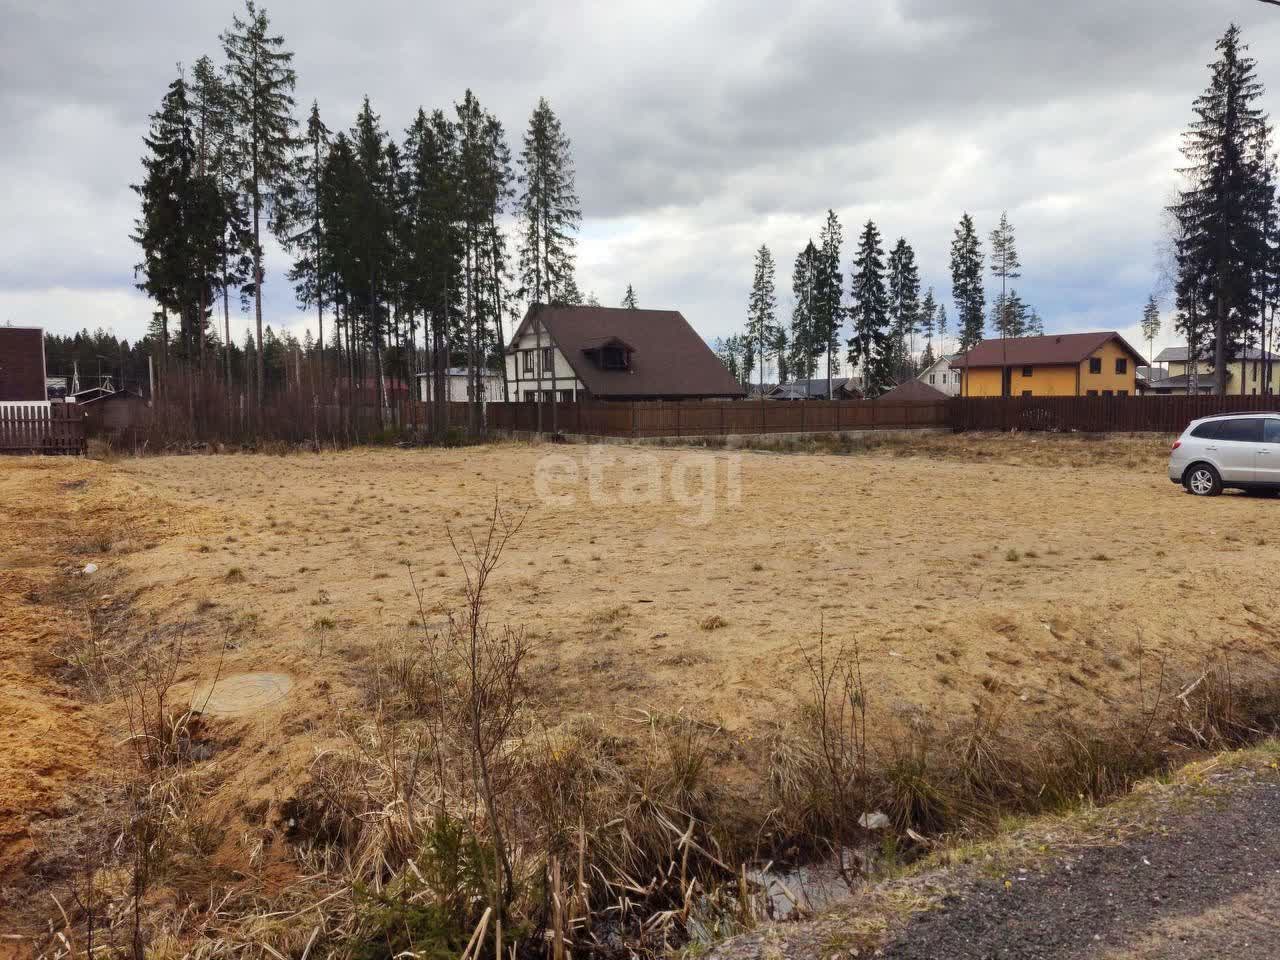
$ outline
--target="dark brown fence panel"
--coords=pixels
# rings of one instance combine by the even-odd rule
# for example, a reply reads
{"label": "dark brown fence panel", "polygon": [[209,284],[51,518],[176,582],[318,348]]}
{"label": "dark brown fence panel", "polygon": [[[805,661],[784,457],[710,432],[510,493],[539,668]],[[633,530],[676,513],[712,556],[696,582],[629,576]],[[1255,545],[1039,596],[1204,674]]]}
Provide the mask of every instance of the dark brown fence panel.
{"label": "dark brown fence panel", "polygon": [[1262,395],[1197,396],[1170,395],[1134,397],[1049,397],[955,398],[949,401],[950,425],[959,430],[1003,430],[1085,432],[1139,432],[1180,433],[1192,420],[1218,414],[1280,410],[1280,398]]}
{"label": "dark brown fence panel", "polygon": [[[558,404],[554,424],[560,432],[582,436],[651,438],[673,438],[782,433],[826,433],[856,430],[933,428],[950,426],[952,412],[946,401],[694,401],[672,402],[642,401],[598,401]],[[530,402],[490,404],[488,423],[493,430],[531,432],[539,429],[538,405]],[[550,433],[553,422],[549,403],[543,410],[540,429]]]}
{"label": "dark brown fence panel", "polygon": [[47,407],[32,406],[21,404],[0,404],[0,453],[64,455],[78,455],[85,451],[85,430],[83,413],[75,404],[55,403]]}

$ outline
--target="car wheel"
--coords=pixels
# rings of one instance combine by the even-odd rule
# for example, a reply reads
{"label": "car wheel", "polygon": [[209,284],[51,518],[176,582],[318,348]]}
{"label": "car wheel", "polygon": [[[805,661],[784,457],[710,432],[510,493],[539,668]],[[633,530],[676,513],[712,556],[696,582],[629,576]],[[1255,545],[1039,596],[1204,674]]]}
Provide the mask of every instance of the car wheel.
{"label": "car wheel", "polygon": [[1189,468],[1184,476],[1184,485],[1189,493],[1199,496],[1216,496],[1222,493],[1223,487],[1221,478],[1217,471],[1209,464],[1196,464]]}

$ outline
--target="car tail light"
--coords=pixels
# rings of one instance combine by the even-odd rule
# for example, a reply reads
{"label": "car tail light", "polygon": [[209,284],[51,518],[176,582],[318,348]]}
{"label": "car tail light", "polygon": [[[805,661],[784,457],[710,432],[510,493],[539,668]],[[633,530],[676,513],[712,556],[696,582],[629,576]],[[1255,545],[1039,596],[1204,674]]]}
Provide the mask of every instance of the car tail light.
{"label": "car tail light", "polygon": [[1171,450],[1177,450],[1181,445],[1181,440],[1179,439],[1174,441]]}

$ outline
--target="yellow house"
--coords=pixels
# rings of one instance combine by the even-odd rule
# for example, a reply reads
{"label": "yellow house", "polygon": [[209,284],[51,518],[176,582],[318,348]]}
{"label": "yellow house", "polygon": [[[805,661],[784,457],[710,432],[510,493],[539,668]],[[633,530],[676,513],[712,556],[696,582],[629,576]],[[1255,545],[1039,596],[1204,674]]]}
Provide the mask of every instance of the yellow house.
{"label": "yellow house", "polygon": [[1136,394],[1135,382],[1136,368],[1147,362],[1115,331],[983,340],[969,351],[951,359],[951,368],[961,373],[961,396],[980,397],[1019,396],[1127,396]]}
{"label": "yellow house", "polygon": [[[1226,391],[1228,395],[1254,395],[1268,393],[1280,393],[1280,358],[1273,354],[1265,354],[1256,348],[1244,350],[1242,356],[1227,364]],[[1188,361],[1188,351],[1185,346],[1165,348],[1153,361],[1157,364],[1167,364],[1168,379],[1154,381],[1153,388],[1156,392],[1173,393],[1185,393],[1188,389],[1187,377],[1192,366]],[[1207,355],[1196,364],[1199,393],[1211,393],[1213,389],[1213,365]],[[1271,359],[1270,386],[1266,385],[1267,359]]]}

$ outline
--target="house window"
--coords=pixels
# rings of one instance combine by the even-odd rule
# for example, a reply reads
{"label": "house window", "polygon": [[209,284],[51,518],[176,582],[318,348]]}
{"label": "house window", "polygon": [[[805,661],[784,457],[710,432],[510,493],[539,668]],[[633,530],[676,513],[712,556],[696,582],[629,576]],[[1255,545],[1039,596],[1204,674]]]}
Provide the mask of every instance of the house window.
{"label": "house window", "polygon": [[522,350],[523,360],[523,372],[528,373],[534,373],[534,350]]}
{"label": "house window", "polygon": [[1089,374],[1101,374],[1102,362],[1100,357],[1093,357],[1089,359]]}
{"label": "house window", "polygon": [[1126,390],[1118,390],[1117,395],[1122,397],[1127,396],[1129,392]]}
{"label": "house window", "polygon": [[1127,374],[1127,358],[1116,358],[1115,363],[1115,374]]}
{"label": "house window", "polygon": [[574,394],[573,390],[561,390],[559,393],[560,402],[565,403],[573,402],[574,398]]}
{"label": "house window", "polygon": [[524,393],[524,402],[535,402],[537,398],[537,394],[536,391],[530,390],[526,390]]}
{"label": "house window", "polygon": [[1252,369],[1252,379],[1255,383],[1258,379],[1258,363],[1254,362]]}
{"label": "house window", "polygon": [[1023,390],[1021,394],[1024,397],[1031,397],[1033,394],[1031,390]]}
{"label": "house window", "polygon": [[932,386],[936,381],[936,374],[929,374],[929,382]]}
{"label": "house window", "polygon": [[554,375],[554,347],[544,347],[542,350],[542,369],[545,375]]}
{"label": "house window", "polygon": [[1113,396],[1113,390],[1102,390],[1102,396],[1107,397]]}
{"label": "house window", "polygon": [[1086,390],[1086,396],[1094,397],[1098,396],[1098,390]]}
{"label": "house window", "polygon": [[625,369],[626,363],[624,350],[620,347],[616,346],[606,346],[601,352],[602,367],[607,370],[620,370]]}
{"label": "house window", "polygon": [[1033,376],[1033,366],[1023,366],[1022,369],[1022,377],[1029,378]]}

